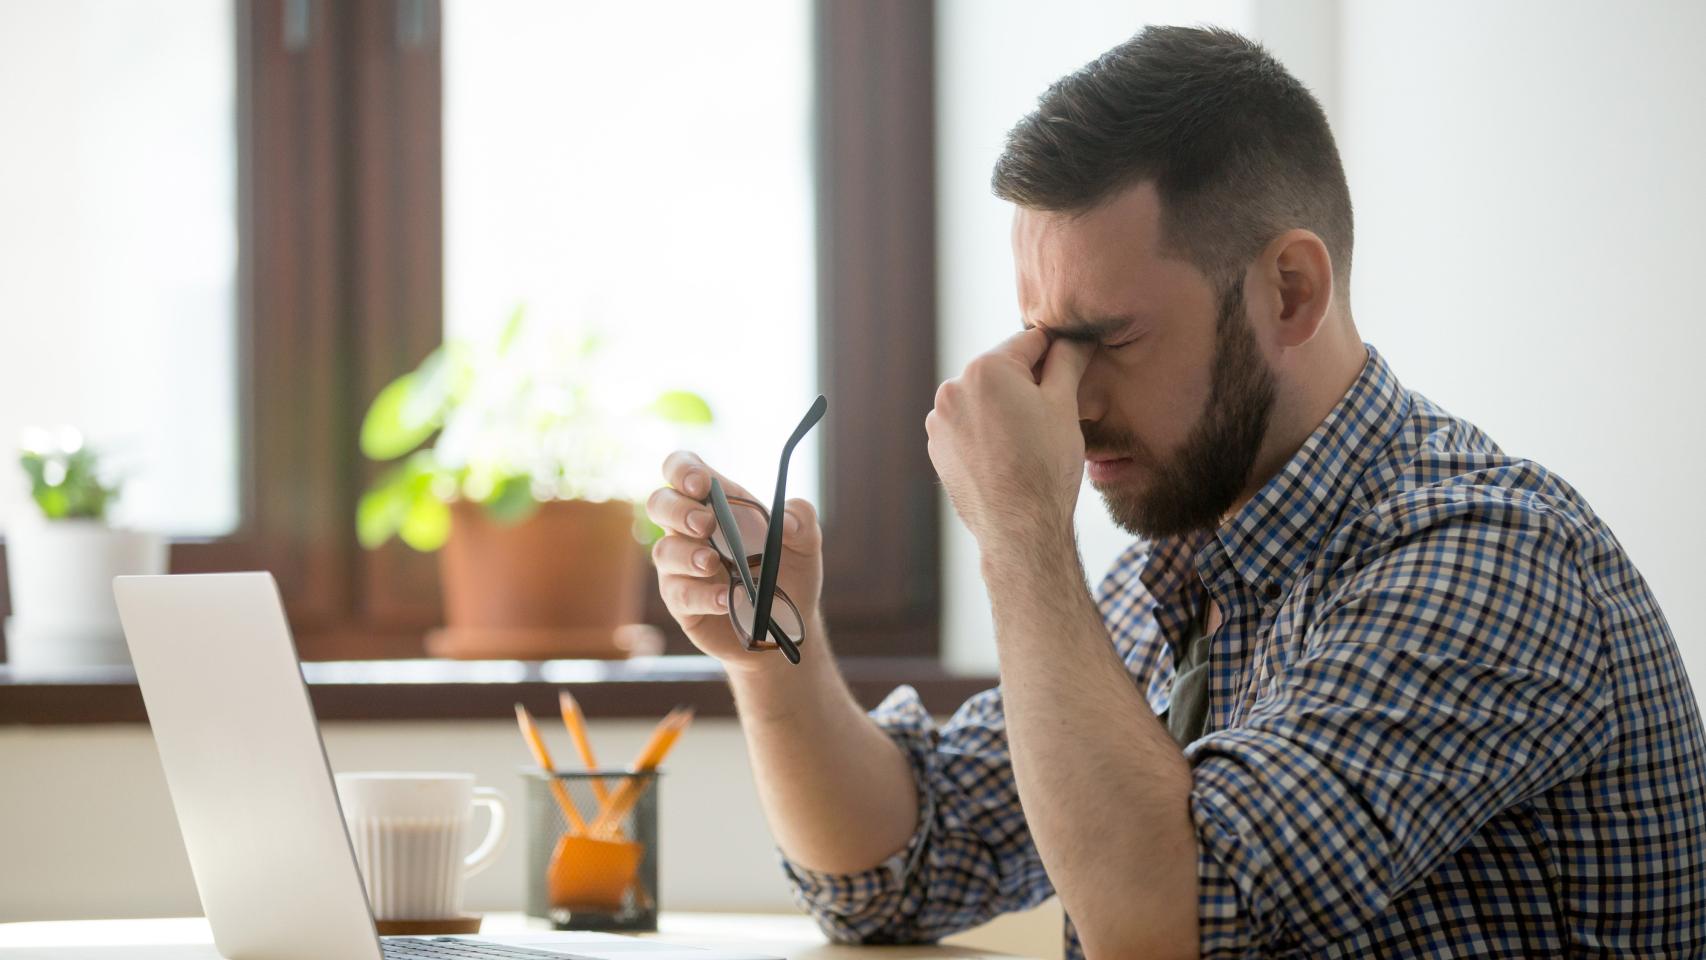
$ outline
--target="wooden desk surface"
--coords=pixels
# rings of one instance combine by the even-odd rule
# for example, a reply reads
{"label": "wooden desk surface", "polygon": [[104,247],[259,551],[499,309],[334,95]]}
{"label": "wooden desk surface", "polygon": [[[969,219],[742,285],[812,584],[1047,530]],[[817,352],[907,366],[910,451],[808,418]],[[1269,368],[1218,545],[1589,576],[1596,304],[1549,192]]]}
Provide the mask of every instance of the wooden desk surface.
{"label": "wooden desk surface", "polygon": [[[121,957],[137,960],[217,960],[205,918],[68,921],[0,923],[0,960],[117,960]],[[1012,955],[948,946],[861,947],[829,944],[807,917],[755,914],[665,913],[661,916],[657,940],[782,956],[792,960],[920,960],[942,958],[996,958],[1012,960]],[[487,914],[482,932],[492,935],[537,932],[521,914]]]}

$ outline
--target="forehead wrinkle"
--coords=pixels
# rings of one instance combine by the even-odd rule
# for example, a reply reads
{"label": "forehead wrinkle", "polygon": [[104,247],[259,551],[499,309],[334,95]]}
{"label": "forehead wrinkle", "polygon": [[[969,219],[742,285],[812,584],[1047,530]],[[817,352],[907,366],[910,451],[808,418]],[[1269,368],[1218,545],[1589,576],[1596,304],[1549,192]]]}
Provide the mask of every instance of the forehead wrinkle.
{"label": "forehead wrinkle", "polygon": [[1092,343],[1108,340],[1140,320],[1137,313],[1083,309],[1078,301],[1082,286],[1094,278],[1095,243],[1081,231],[1082,216],[1017,209],[1012,227],[1020,302],[1021,326],[1027,330],[1041,326],[1050,336],[1075,342]]}

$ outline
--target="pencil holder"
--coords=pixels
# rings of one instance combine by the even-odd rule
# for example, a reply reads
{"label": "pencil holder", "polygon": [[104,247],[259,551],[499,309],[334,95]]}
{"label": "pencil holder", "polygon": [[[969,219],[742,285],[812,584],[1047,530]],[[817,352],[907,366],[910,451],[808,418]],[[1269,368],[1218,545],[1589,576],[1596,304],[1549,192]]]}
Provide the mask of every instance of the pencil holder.
{"label": "pencil holder", "polygon": [[[657,926],[657,772],[635,774],[622,771],[570,772],[546,773],[536,768],[524,768],[527,836],[527,915],[549,921],[556,930],[655,931]],[[588,829],[572,830],[551,782],[561,783]]]}

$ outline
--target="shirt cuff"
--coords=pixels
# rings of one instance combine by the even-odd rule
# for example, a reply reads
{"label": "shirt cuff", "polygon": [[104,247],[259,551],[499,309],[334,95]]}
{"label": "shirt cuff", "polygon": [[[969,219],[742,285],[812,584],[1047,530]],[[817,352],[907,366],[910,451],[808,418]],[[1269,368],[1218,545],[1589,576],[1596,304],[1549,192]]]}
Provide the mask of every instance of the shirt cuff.
{"label": "shirt cuff", "polygon": [[843,942],[889,939],[882,934],[893,935],[908,877],[912,876],[927,845],[935,815],[933,795],[927,786],[933,754],[934,725],[914,688],[904,685],[894,690],[870,715],[901,748],[910,765],[920,814],[914,832],[904,847],[874,867],[854,873],[830,873],[808,869],[789,860],[778,848],[777,854],[797,904],[810,913],[829,936]]}
{"label": "shirt cuff", "polygon": [[1200,955],[1204,958],[1242,957],[1257,953],[1255,936],[1247,909],[1248,897],[1231,865],[1248,866],[1238,835],[1217,813],[1213,800],[1199,792],[1191,798],[1191,812],[1198,839],[1198,902]]}

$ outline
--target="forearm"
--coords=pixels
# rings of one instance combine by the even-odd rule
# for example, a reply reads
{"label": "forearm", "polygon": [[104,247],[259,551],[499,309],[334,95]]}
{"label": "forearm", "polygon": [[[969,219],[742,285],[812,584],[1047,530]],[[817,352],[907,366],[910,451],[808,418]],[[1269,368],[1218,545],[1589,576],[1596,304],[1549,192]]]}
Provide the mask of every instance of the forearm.
{"label": "forearm", "polygon": [[[1189,808],[1191,773],[1178,747],[1146,703],[1110,645],[1099,614],[1086,591],[1070,532],[1033,542],[1028,550],[986,552],[983,572],[992,598],[1015,779],[1035,845],[1090,955],[1197,956],[1197,845]],[[1038,542],[1050,544],[1039,557]]]}
{"label": "forearm", "polygon": [[[803,659],[797,667],[778,655],[766,656],[755,668],[730,670],[730,678],[748,747],[760,799],[778,845],[789,860],[805,868],[826,873],[852,873],[869,869],[904,847],[917,828],[918,807],[913,775],[904,753],[857,704],[840,675],[826,641],[802,647]],[[826,636],[819,623],[814,636]]]}

